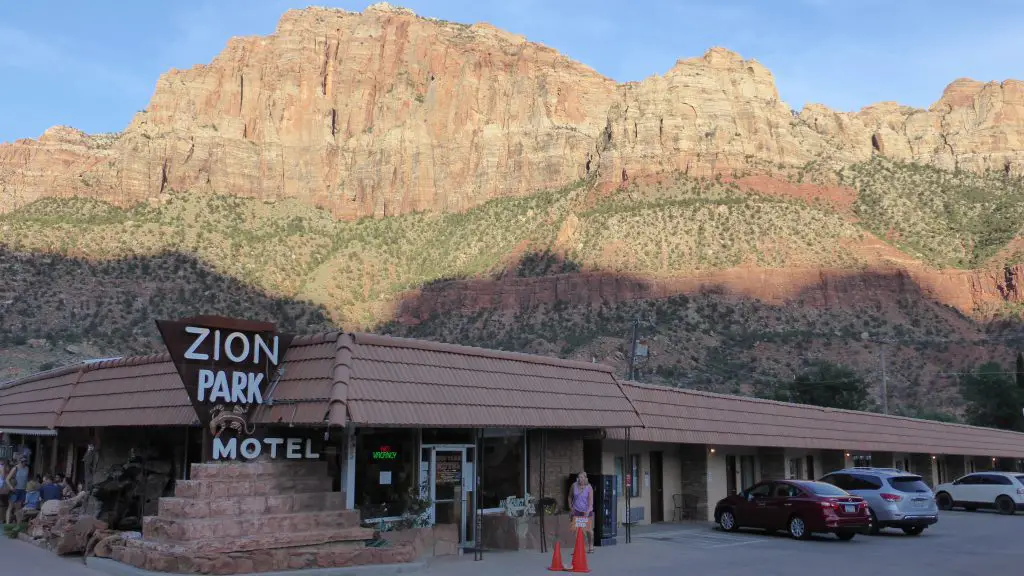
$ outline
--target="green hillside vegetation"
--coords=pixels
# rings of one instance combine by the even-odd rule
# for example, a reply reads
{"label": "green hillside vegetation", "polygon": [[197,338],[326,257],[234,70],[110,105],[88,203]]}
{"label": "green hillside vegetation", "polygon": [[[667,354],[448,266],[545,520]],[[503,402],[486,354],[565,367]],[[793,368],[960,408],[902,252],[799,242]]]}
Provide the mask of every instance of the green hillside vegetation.
{"label": "green hillside vegetation", "polygon": [[840,183],[856,188],[858,196],[854,209],[863,226],[880,237],[886,238],[911,255],[937,267],[971,268],[980,265],[993,256],[1020,232],[1024,219],[1024,180],[997,175],[982,176],[962,171],[952,173],[925,165],[898,163],[877,157],[870,162],[851,166],[840,172]]}
{"label": "green hillside vegetation", "polygon": [[[733,184],[679,177],[669,183],[637,186],[598,198],[587,182],[522,198],[496,200],[461,214],[418,214],[338,223],[325,212],[297,201],[269,202],[198,193],[177,193],[164,202],[123,209],[88,199],[45,199],[0,217],[0,271],[8,281],[0,287],[0,346],[16,348],[37,337],[55,343],[85,342],[116,355],[160,349],[152,320],[205,312],[268,318],[298,332],[326,329],[332,325],[587,359],[616,352],[635,314],[651,306],[658,323],[649,330],[668,342],[658,360],[646,365],[647,377],[675,384],[768,395],[773,383],[792,378],[810,353],[852,366],[864,377],[876,368],[877,352],[857,340],[863,332],[894,338],[945,338],[979,326],[964,318],[951,320],[947,309],[920,296],[858,309],[821,311],[798,305],[771,307],[714,294],[604,307],[539,306],[515,312],[448,313],[411,328],[391,323],[400,293],[452,279],[547,275],[586,269],[633,276],[677,276],[744,265],[766,268],[823,266],[862,269],[865,264],[854,249],[871,232],[933,265],[967,267],[987,261],[1014,237],[1024,209],[1024,187],[1017,181],[876,160],[842,170],[842,183],[856,187],[855,221],[826,205],[745,192]],[[942,411],[950,408],[948,395],[915,385],[939,369],[953,370],[942,346],[914,344],[893,352],[895,393],[907,405]]]}
{"label": "green hillside vegetation", "polygon": [[634,192],[621,192],[583,211],[584,186],[580,183],[563,190],[514,199],[497,200],[460,214],[416,214],[351,222],[334,222],[326,212],[292,201],[273,203],[207,194],[177,194],[164,204],[121,209],[90,199],[43,199],[3,217],[0,241],[14,252],[49,253],[98,261],[171,252],[194,255],[213,270],[275,295],[307,300],[325,306],[339,323],[372,327],[397,293],[439,280],[497,274],[526,254],[550,250],[570,215],[579,220],[575,235],[569,241],[568,259],[584,268],[635,273],[681,273],[730,267],[746,262],[775,267],[806,264],[830,266],[854,263],[840,241],[861,236],[856,227],[824,209],[789,200],[754,195],[711,181],[681,181],[634,200]]}
{"label": "green hillside vegetation", "polygon": [[[0,218],[0,243],[13,252],[48,253],[97,261],[170,252],[193,255],[213,270],[274,295],[323,304],[338,323],[369,326],[381,320],[388,303],[400,292],[439,280],[493,275],[516,263],[523,254],[559,250],[577,267],[633,274],[674,275],[746,265],[777,268],[797,266],[855,267],[862,264],[849,248],[871,232],[933,265],[965,267],[979,264],[1006,245],[1024,217],[1024,187],[1020,181],[958,173],[952,174],[921,166],[876,160],[842,171],[843,182],[857,187],[856,224],[823,205],[748,193],[717,181],[680,178],[672,183],[622,191],[589,204],[584,183],[523,198],[497,200],[460,214],[416,214],[351,222],[336,222],[325,212],[295,201],[271,202],[195,193],[176,194],[163,204],[121,209],[91,199],[44,199]],[[559,247],[554,242],[569,219],[574,225]]]}

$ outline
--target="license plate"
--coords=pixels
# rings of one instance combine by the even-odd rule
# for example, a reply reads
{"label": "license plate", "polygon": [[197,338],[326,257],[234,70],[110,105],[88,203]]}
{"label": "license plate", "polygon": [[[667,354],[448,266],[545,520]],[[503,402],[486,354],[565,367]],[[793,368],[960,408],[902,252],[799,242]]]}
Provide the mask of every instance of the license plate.
{"label": "license plate", "polygon": [[927,501],[925,500],[918,500],[914,502],[914,506],[917,508],[926,508],[927,506]]}
{"label": "license plate", "polygon": [[855,505],[851,505],[847,504],[848,505],[844,505],[844,511],[847,513],[852,513],[856,512],[857,507]]}

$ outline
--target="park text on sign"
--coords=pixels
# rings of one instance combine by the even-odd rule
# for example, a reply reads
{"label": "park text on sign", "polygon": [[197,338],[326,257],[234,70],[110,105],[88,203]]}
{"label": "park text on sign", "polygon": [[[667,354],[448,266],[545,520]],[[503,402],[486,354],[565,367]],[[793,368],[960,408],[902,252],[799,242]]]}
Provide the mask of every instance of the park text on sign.
{"label": "park text on sign", "polygon": [[181,321],[157,321],[158,328],[171,355],[201,424],[209,429],[213,438],[212,455],[215,460],[240,458],[251,460],[267,453],[271,458],[300,459],[315,459],[320,456],[313,451],[312,440],[298,438],[252,437],[256,429],[252,420],[260,406],[264,405],[270,386],[282,373],[284,357],[293,339],[292,335],[278,334],[273,324],[209,316],[204,316]]}

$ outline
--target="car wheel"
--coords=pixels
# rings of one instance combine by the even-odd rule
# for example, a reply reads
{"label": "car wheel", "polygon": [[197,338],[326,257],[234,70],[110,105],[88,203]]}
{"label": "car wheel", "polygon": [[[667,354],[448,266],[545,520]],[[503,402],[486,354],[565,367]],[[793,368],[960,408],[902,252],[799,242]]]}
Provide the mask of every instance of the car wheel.
{"label": "car wheel", "polygon": [[936,502],[939,509],[946,511],[952,510],[954,502],[952,498],[948,493],[944,492],[940,492],[936,497]]}
{"label": "car wheel", "polygon": [[905,534],[911,536],[915,536],[919,535],[924,531],[924,527],[920,526],[911,526],[909,527],[905,527],[902,529]]}
{"label": "car wheel", "polygon": [[731,510],[726,509],[721,512],[719,516],[719,524],[722,530],[730,532],[738,530],[738,526],[734,514]]}
{"label": "car wheel", "polygon": [[788,531],[791,537],[799,540],[808,538],[810,534],[807,530],[806,522],[799,516],[792,516],[788,523]]}
{"label": "car wheel", "polygon": [[1016,509],[1016,504],[1012,499],[1006,496],[1001,496],[996,499],[996,507],[1000,514],[1011,515],[1015,513]]}
{"label": "car wheel", "polygon": [[853,539],[855,535],[855,532],[844,531],[842,532],[837,532],[836,535],[839,540],[844,541],[848,541]]}
{"label": "car wheel", "polygon": [[878,535],[881,530],[877,517],[873,510],[869,509],[870,521],[868,531],[869,535]]}

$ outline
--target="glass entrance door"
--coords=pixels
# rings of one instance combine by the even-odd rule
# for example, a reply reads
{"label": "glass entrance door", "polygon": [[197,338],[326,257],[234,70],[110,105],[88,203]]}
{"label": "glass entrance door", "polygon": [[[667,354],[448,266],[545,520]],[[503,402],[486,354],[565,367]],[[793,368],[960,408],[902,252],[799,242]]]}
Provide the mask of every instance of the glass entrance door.
{"label": "glass entrance door", "polygon": [[429,457],[429,469],[426,461],[422,462],[421,469],[425,472],[430,484],[430,498],[433,503],[432,519],[435,524],[453,524],[458,526],[459,542],[466,546],[472,543],[474,524],[466,520],[473,518],[474,508],[473,490],[474,458],[474,448],[465,446],[424,446],[423,455],[425,461]]}

